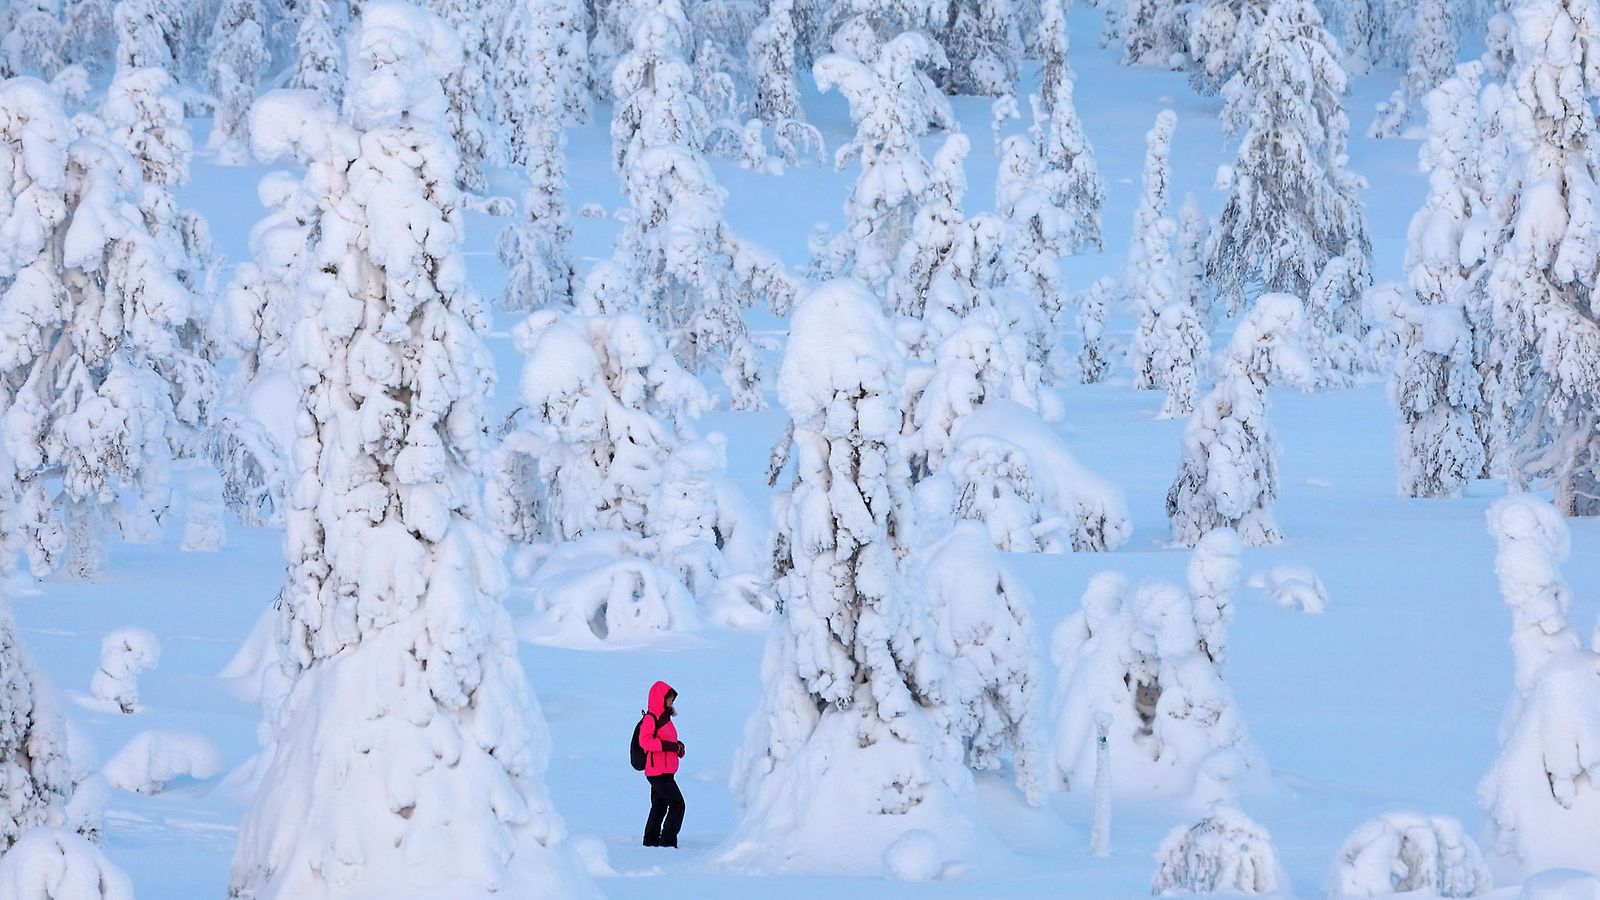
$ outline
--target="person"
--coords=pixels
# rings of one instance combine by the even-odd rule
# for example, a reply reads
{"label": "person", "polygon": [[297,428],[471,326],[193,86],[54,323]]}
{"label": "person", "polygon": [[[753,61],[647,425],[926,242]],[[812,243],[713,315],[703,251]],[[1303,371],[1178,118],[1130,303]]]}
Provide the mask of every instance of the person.
{"label": "person", "polygon": [[676,848],[685,810],[684,798],[676,783],[675,776],[686,750],[673,721],[677,692],[664,681],[657,681],[650,687],[647,710],[639,728],[639,746],[647,752],[645,773],[650,785],[651,806],[643,838],[643,846]]}

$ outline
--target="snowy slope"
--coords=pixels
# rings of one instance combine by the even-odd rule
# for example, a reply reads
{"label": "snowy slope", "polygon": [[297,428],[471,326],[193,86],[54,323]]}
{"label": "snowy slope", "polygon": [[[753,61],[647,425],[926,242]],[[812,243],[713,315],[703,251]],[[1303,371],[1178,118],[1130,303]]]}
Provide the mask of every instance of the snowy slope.
{"label": "snowy slope", "polygon": [[[1326,584],[1331,603],[1321,616],[1285,610],[1245,588],[1232,629],[1226,677],[1280,790],[1244,805],[1272,833],[1297,895],[1319,895],[1334,854],[1353,827],[1382,811],[1403,808],[1459,817],[1474,834],[1482,820],[1474,788],[1495,753],[1495,729],[1511,684],[1509,616],[1497,593],[1483,512],[1501,488],[1483,483],[1458,502],[1396,499],[1392,417],[1381,384],[1311,395],[1275,390],[1273,413],[1282,449],[1281,546],[1244,552],[1246,574],[1288,562],[1312,568]],[[1114,808],[1111,858],[1088,856],[1088,796],[1056,795],[1045,810],[1030,810],[1000,781],[984,781],[979,792],[993,826],[1016,858],[983,861],[958,881],[928,885],[813,877],[752,880],[708,871],[705,859],[735,823],[726,777],[746,718],[758,705],[761,634],[712,629],[642,648],[594,653],[524,645],[521,658],[550,722],[554,743],[549,788],[572,833],[602,839],[618,876],[599,880],[611,897],[969,896],[973,897],[1134,896],[1148,893],[1157,843],[1190,813],[1160,806]],[[114,546],[99,583],[48,582],[13,604],[27,645],[102,762],[147,728],[194,732],[214,742],[230,770],[253,753],[259,713],[215,677],[275,595],[283,573],[279,532],[233,527],[220,554],[181,553],[177,526],[155,547]],[[1106,385],[1068,389],[1063,429],[1078,460],[1125,490],[1135,528],[1132,540],[1116,553],[1011,558],[1036,592],[1035,624],[1044,636],[1075,608],[1088,575],[1107,568],[1142,577],[1180,578],[1189,554],[1169,548],[1162,502],[1178,462],[1182,422],[1156,420],[1160,395],[1132,391],[1124,368]],[[1099,15],[1079,10],[1072,18],[1078,106],[1109,190],[1103,227],[1110,253],[1069,260],[1065,271],[1073,290],[1119,270],[1134,207],[1145,132],[1162,107],[1179,113],[1173,156],[1173,198],[1194,191],[1210,213],[1221,200],[1211,181],[1228,154],[1216,117],[1221,100],[1196,96],[1179,74],[1124,68],[1095,45]],[[161,795],[109,792],[105,845],[144,897],[178,900],[221,897],[246,794],[219,778],[175,782]],[[731,226],[799,265],[814,221],[835,223],[853,173],[809,166],[776,178],[718,163]],[[691,749],[680,778],[690,807],[681,852],[637,847],[648,794],[643,779],[623,764],[623,745],[651,682],[659,677],[680,690],[679,728]],[[1425,190],[1412,141],[1357,138],[1349,166],[1371,182],[1365,198],[1379,281],[1398,277],[1406,223]],[[85,703],[104,633],[127,625],[149,629],[162,642],[161,666],[139,677],[141,711],[125,717]],[[253,198],[259,167],[223,168],[202,157],[181,199],[206,213],[223,252],[238,260],[259,210]],[[781,413],[713,414],[707,424],[729,434],[730,473],[762,504],[766,451],[781,429]],[[609,161],[605,111],[571,133],[571,206],[621,204]],[[1600,613],[1600,521],[1574,520],[1570,578],[1580,631]],[[989,208],[994,172],[987,102],[962,97],[954,107],[971,137],[969,213]],[[472,216],[467,249],[479,290],[492,297],[505,278],[492,250],[501,221]],[[1347,103],[1357,135],[1398,75],[1384,69],[1357,80]],[[847,138],[848,119],[842,99],[810,90],[806,104],[831,147]],[[501,319],[492,343],[502,380],[491,415],[508,408],[520,363]],[[579,267],[608,253],[615,223],[575,217]],[[510,173],[493,173],[491,191],[516,196],[521,190]],[[779,339],[783,324],[757,314],[757,338]],[[1130,323],[1119,314],[1111,331],[1125,342]],[[527,615],[527,598],[513,594],[512,613]]]}

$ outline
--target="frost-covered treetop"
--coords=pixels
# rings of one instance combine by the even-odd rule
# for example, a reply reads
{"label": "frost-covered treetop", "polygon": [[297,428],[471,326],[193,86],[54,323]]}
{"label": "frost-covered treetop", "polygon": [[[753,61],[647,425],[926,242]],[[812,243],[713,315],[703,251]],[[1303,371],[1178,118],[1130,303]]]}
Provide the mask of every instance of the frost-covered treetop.
{"label": "frost-covered treetop", "polygon": [[362,4],[361,24],[350,41],[348,83],[344,105],[346,115],[357,128],[370,129],[408,124],[431,127],[447,121],[448,103],[439,74],[449,72],[459,63],[463,47],[448,23],[406,3],[385,1]]}
{"label": "frost-covered treetop", "polygon": [[778,387],[780,401],[796,420],[809,419],[831,411],[839,397],[871,401],[859,404],[862,430],[879,435],[900,429],[898,399],[902,366],[894,337],[876,302],[856,281],[838,279],[815,288],[810,302],[798,308],[791,325],[787,349],[780,369]]}

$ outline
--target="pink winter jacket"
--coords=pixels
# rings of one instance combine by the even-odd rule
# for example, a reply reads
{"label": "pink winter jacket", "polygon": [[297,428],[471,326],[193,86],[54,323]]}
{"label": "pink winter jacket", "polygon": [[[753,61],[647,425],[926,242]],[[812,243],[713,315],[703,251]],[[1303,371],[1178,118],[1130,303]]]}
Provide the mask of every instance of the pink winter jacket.
{"label": "pink winter jacket", "polygon": [[649,690],[648,713],[642,720],[639,736],[639,744],[646,752],[646,762],[645,775],[650,776],[677,773],[679,766],[679,756],[676,751],[668,752],[663,749],[663,742],[677,742],[677,731],[670,718],[658,724],[658,718],[662,716],[666,705],[666,697],[669,692],[675,693],[669,684],[658,680]]}

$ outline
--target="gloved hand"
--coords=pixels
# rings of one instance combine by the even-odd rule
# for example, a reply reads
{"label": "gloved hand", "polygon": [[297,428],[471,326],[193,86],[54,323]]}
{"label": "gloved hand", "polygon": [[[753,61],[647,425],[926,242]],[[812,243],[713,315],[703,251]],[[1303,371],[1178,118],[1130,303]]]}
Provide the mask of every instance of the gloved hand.
{"label": "gloved hand", "polygon": [[685,756],[685,745],[681,741],[676,744],[677,757],[681,758]]}

